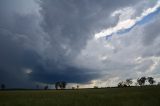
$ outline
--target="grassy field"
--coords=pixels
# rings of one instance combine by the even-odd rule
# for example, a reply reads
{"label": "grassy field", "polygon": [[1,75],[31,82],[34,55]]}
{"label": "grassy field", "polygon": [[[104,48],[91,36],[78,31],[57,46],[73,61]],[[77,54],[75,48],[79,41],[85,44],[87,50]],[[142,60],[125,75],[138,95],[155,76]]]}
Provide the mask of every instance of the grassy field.
{"label": "grassy field", "polygon": [[160,106],[160,87],[146,87],[140,88],[133,87],[135,88],[117,88],[97,89],[93,89],[73,90],[51,90],[45,91],[41,90],[37,91],[0,91],[0,106]]}

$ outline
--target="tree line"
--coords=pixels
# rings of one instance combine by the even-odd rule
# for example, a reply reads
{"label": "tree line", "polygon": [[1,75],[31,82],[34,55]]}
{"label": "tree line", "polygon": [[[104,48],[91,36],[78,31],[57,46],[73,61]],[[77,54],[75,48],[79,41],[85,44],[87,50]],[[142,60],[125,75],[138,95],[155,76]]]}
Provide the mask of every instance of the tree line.
{"label": "tree line", "polygon": [[[144,86],[147,80],[149,84],[152,85],[156,83],[156,82],[153,77],[140,77],[142,78],[138,78],[136,83],[134,84],[137,86]],[[131,86],[133,84],[133,80],[131,79],[126,79],[126,81],[122,81],[118,83],[118,87],[124,87]]]}
{"label": "tree line", "polygon": [[[55,86],[55,88],[56,90],[61,89],[65,89],[67,84],[65,81],[59,81],[54,84]],[[44,90],[49,90],[47,89],[49,88],[47,84],[45,87],[44,85]],[[39,89],[39,88],[38,84],[36,88]]]}
{"label": "tree line", "polygon": [[[152,85],[156,83],[156,82],[153,77],[140,77],[142,78],[138,78],[135,84],[135,86],[144,86],[147,81],[148,81],[149,84]],[[117,87],[128,87],[132,85],[133,83],[133,79],[129,78],[131,79],[127,79],[124,81],[122,81],[118,83]],[[54,84],[55,85],[55,89],[57,90],[60,89],[65,89],[67,85],[68,84],[64,81],[59,81]],[[5,90],[6,88],[5,84],[1,84],[1,90]],[[47,90],[48,89],[48,85],[46,85],[45,87],[44,85],[44,90]],[[77,88],[73,87],[71,88],[74,89],[79,89],[79,85],[77,85]],[[40,86],[36,85],[36,88],[39,89],[39,87]],[[94,86],[93,88],[98,88],[98,86]],[[160,82],[157,84],[160,85]]]}

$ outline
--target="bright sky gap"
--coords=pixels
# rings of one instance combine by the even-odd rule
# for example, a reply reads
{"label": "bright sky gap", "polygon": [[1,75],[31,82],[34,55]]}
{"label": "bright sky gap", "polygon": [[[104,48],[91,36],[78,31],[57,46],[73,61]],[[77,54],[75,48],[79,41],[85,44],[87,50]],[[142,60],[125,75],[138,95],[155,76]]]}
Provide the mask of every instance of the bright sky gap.
{"label": "bright sky gap", "polygon": [[142,13],[141,16],[137,17],[134,19],[128,19],[120,22],[114,27],[109,28],[105,30],[103,30],[100,32],[95,34],[95,39],[98,39],[102,37],[106,37],[108,38],[112,36],[114,34],[121,34],[125,33],[129,31],[137,25],[141,25],[149,21],[150,20],[156,15],[160,12],[160,1],[158,1],[156,5],[152,8],[149,8]]}

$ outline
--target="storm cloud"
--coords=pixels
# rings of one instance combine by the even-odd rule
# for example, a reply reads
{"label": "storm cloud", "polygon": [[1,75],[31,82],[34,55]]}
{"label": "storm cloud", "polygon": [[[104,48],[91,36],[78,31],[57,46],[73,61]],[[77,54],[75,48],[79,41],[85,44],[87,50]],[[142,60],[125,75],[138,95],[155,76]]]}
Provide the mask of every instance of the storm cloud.
{"label": "storm cloud", "polygon": [[12,1],[8,0],[1,0],[0,3],[0,83],[4,83],[9,87],[34,87],[36,83],[52,84],[58,81],[65,81],[69,83],[90,84],[98,84],[98,80],[102,85],[100,86],[106,85],[107,81],[113,86],[117,80],[123,80],[128,77],[136,79],[141,76],[153,76],[158,79],[159,75],[158,69],[160,52],[159,46],[160,36],[159,38],[160,33],[158,29],[160,24],[159,11],[151,19],[150,17],[143,21],[143,24],[137,26],[123,33],[113,33],[114,36],[108,39],[105,38],[95,39],[95,35],[105,29],[115,27],[118,23],[128,19],[133,19],[143,13],[146,9],[154,7],[159,1],[136,0],[132,1],[124,0],[119,1],[117,0],[54,0],[16,0]]}

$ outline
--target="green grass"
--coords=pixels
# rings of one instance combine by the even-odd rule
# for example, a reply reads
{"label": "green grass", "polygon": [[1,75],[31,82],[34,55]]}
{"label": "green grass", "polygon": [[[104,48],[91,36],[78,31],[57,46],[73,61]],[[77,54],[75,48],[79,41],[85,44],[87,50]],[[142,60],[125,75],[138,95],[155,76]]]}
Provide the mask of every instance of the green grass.
{"label": "green grass", "polygon": [[0,91],[0,106],[160,106],[160,87],[142,87],[144,88],[137,87],[139,88],[133,87],[135,88],[116,88],[98,89],[94,89],[74,90],[57,90],[59,91],[54,90],[42,91],[44,90],[36,91]]}

